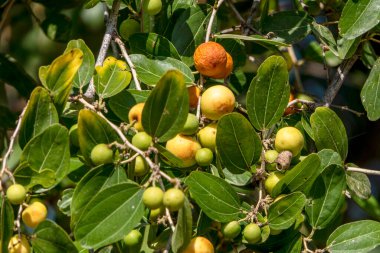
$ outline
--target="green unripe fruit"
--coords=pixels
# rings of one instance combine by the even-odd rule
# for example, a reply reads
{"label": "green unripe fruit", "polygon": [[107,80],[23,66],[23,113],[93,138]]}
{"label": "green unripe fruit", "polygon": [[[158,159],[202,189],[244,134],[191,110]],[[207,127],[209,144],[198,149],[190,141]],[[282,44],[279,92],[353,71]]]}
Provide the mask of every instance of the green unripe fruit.
{"label": "green unripe fruit", "polygon": [[281,152],[286,150],[291,152],[293,156],[294,157],[298,155],[302,149],[304,144],[304,138],[302,134],[297,128],[293,127],[282,127],[277,133],[275,139],[275,147],[278,152]]}
{"label": "green unripe fruit", "polygon": [[201,148],[196,152],[195,159],[196,160],[198,165],[202,166],[206,166],[210,165],[213,160],[213,152],[208,148]]}
{"label": "green unripe fruit", "polygon": [[[301,93],[297,95],[296,98],[302,100],[313,102],[314,102],[314,99],[311,97],[305,94]],[[301,109],[303,109],[308,106],[306,105],[301,103],[297,103],[297,107]]]}
{"label": "green unripe fruit", "polygon": [[176,188],[171,188],[165,192],[163,198],[163,205],[171,211],[177,211],[183,206],[185,199],[185,197],[184,193],[180,190]]}
{"label": "green unripe fruit", "polygon": [[18,205],[23,203],[26,197],[26,192],[25,187],[19,184],[12,184],[7,190],[6,195],[8,199],[11,204]]}
{"label": "green unripe fruit", "polygon": [[74,124],[70,129],[69,132],[70,142],[73,146],[78,147],[79,147],[78,130],[78,124]]}
{"label": "green unripe fruit", "polygon": [[197,119],[196,115],[189,113],[186,121],[181,133],[185,135],[191,135],[195,134],[198,130],[199,124],[198,117]]}
{"label": "green unripe fruit", "polygon": [[141,242],[143,237],[141,233],[137,230],[132,230],[132,231],[128,233],[128,234],[124,236],[123,240],[126,246],[131,247],[133,247],[139,245]]}
{"label": "green unripe fruit", "polygon": [[254,223],[250,223],[244,228],[243,232],[243,236],[246,241],[251,244],[253,244],[259,242],[261,239],[261,231],[260,227],[256,224]]}
{"label": "green unripe fruit", "polygon": [[277,164],[275,162],[279,154],[276,150],[269,150],[265,152],[265,161],[267,162],[266,167],[266,169],[270,171],[274,171],[276,170],[276,166]]}
{"label": "green unripe fruit", "polygon": [[284,176],[281,172],[272,172],[274,173],[270,173],[267,179],[266,179],[264,184],[265,186],[266,191],[270,194],[271,194],[273,190],[276,185]]}
{"label": "green unripe fruit", "polygon": [[137,176],[143,176],[149,171],[149,167],[147,166],[146,162],[143,157],[139,156],[137,156],[135,160],[134,171],[134,175]]}
{"label": "green unripe fruit", "polygon": [[144,0],[143,5],[143,11],[149,15],[153,16],[157,14],[161,11],[162,7],[162,3],[161,0]]}
{"label": "green unripe fruit", "polygon": [[156,209],[162,206],[163,201],[164,193],[159,187],[148,187],[144,192],[142,198],[144,205],[150,209]]}
{"label": "green unripe fruit", "polygon": [[98,165],[105,164],[113,163],[113,153],[112,149],[109,148],[108,145],[104,144],[97,144],[92,150],[90,156],[90,158],[94,165]]}
{"label": "green unripe fruit", "polygon": [[283,230],[270,229],[270,234],[273,235],[277,235],[281,233],[282,231]]}
{"label": "green unripe fruit", "polygon": [[200,130],[197,135],[198,137],[198,139],[202,147],[207,148],[208,148],[214,152],[215,152],[216,146],[216,140],[217,124],[215,123],[211,123],[213,124],[210,124]]}
{"label": "green unripe fruit", "polygon": [[152,137],[145,132],[139,132],[135,134],[132,139],[132,145],[133,145],[139,149],[144,151],[149,149],[148,148],[152,145]]}
{"label": "green unripe fruit", "polygon": [[160,206],[162,207],[156,209],[152,209],[150,212],[149,219],[151,220],[155,220],[161,215],[165,212],[165,210],[163,206]]}
{"label": "green unripe fruit", "polygon": [[238,221],[233,221],[228,223],[227,223],[222,226],[222,232],[225,238],[229,239],[233,239],[237,237],[241,232],[241,227]]}
{"label": "green unripe fruit", "polygon": [[136,33],[140,32],[140,23],[134,19],[129,18],[121,22],[119,29],[119,33],[120,35],[123,39],[128,41],[130,36]]}

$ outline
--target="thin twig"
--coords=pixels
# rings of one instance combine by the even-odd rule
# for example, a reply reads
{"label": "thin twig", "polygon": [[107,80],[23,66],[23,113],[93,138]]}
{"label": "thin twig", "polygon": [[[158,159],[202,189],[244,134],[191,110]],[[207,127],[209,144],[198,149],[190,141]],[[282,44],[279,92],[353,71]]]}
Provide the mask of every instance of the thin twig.
{"label": "thin twig", "polygon": [[213,8],[210,19],[208,25],[205,40],[205,42],[208,42],[210,38],[211,32],[211,31],[216,14],[219,8],[224,1],[225,0],[216,0],[214,5]]}
{"label": "thin twig", "polygon": [[[256,10],[257,10],[257,6],[260,4],[260,0],[253,0],[253,2],[250,10],[250,14],[247,19],[246,24],[251,24]],[[249,28],[246,28],[244,32],[244,35],[248,35],[250,30]]]}
{"label": "thin twig", "polygon": [[305,104],[310,106],[317,105],[317,103],[313,101],[299,99],[295,99],[291,101],[290,101],[287,106],[288,107],[290,107],[298,103],[300,103]]}
{"label": "thin twig", "polygon": [[[4,173],[8,172],[7,163],[9,157],[13,151],[13,147],[15,143],[16,138],[19,132],[21,127],[21,123],[24,115],[28,106],[29,102],[30,101],[28,101],[20,115],[15,129],[10,139],[10,142],[7,151],[4,156],[2,160],[2,168],[0,172],[0,179],[2,179]],[[14,177],[10,175],[12,175],[12,173],[8,173],[10,176],[14,184],[15,182]],[[0,182],[0,191],[2,191],[2,185]]]}
{"label": "thin twig", "polygon": [[140,155],[137,153],[135,154],[131,157],[127,159],[122,161],[122,162],[119,163],[121,164],[126,164],[133,161],[135,159]]}
{"label": "thin twig", "polygon": [[299,62],[295,53],[294,48],[295,47],[291,46],[287,48],[288,52],[293,64],[295,77],[296,79],[296,84],[295,86],[297,91],[299,92],[303,92],[303,87],[301,79],[301,77],[299,69]]}
{"label": "thin twig", "polygon": [[347,111],[352,113],[359,117],[363,116],[366,114],[363,112],[359,112],[349,108],[348,106],[340,106],[331,104],[330,107],[336,108],[338,109]]}
{"label": "thin twig", "polygon": [[120,39],[119,37],[115,37],[115,41],[118,45],[121,51],[123,56],[127,62],[131,70],[132,76],[135,83],[135,84],[137,90],[141,90],[141,86],[139,81],[137,77],[137,73],[135,69],[135,67],[128,54],[126,50],[125,45]]}
{"label": "thin twig", "polygon": [[7,5],[4,10],[2,16],[2,18],[0,22],[0,31],[3,31],[3,29],[5,25],[7,19],[10,11],[12,7],[15,2],[15,0],[11,0]]}
{"label": "thin twig", "polygon": [[338,68],[336,73],[332,81],[328,87],[325,93],[324,100],[326,106],[329,107],[332,102],[340,89],[343,83],[343,82],[349,71],[352,67],[358,58],[358,55],[354,55],[354,56],[342,62],[342,63]]}
{"label": "thin twig", "polygon": [[251,31],[257,34],[261,35],[263,34],[254,28],[249,24],[247,24],[247,23],[243,17],[241,15],[239,11],[238,11],[234,5],[231,0],[227,0],[227,2],[229,6],[234,13],[235,15],[241,23],[243,27],[249,28]]}
{"label": "thin twig", "polygon": [[360,172],[365,174],[374,175],[380,176],[380,171],[367,169],[360,168],[354,167],[348,167],[347,166],[346,171],[356,172]]}
{"label": "thin twig", "polygon": [[[102,66],[112,39],[112,36],[116,33],[116,29],[117,21],[120,5],[120,0],[114,0],[113,3],[111,13],[107,21],[106,29],[96,62],[95,66]],[[95,95],[95,89],[94,84],[92,79],[87,90],[84,95],[86,98],[93,99]]]}
{"label": "thin twig", "polygon": [[17,231],[19,238],[21,238],[21,218],[23,209],[23,205],[21,204],[19,207],[18,213],[17,216],[17,220],[16,218],[15,223]]}

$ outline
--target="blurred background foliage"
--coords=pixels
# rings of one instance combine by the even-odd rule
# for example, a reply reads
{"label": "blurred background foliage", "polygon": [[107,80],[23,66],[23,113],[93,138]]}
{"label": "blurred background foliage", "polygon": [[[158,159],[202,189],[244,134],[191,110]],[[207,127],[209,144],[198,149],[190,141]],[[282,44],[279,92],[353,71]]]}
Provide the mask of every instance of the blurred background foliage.
{"label": "blurred background foliage", "polygon": [[[105,30],[105,13],[112,3],[112,0],[106,2],[75,0],[0,0],[0,152],[2,152],[13,127],[18,114],[24,106],[30,93],[39,82],[38,77],[38,68],[49,63],[64,51],[66,44],[69,40],[82,38],[96,56],[99,50]],[[322,100],[327,85],[325,63],[330,69],[330,78],[341,60],[328,51],[323,55],[321,47],[314,36],[310,35],[293,45],[296,58],[300,62],[299,71],[305,93],[310,95],[318,101]],[[365,168],[380,169],[380,122],[369,122],[366,116],[359,117],[351,112],[335,109],[344,122],[349,136],[349,154],[347,160]],[[255,43],[245,42],[241,56],[242,66],[234,70],[234,74],[230,80],[232,87],[242,102],[247,88],[257,68],[271,52]],[[368,65],[361,61],[357,61],[346,79],[343,87],[334,101],[334,105],[346,106],[358,112],[364,112],[360,98],[360,91],[369,73]],[[314,0],[309,0],[309,12],[319,23],[332,22],[329,27],[333,33],[337,34],[337,27],[333,23],[339,19],[339,14],[345,2],[341,0],[323,0],[324,7],[323,11],[312,9]],[[240,24],[239,20],[227,4],[223,4],[218,13],[218,32]],[[299,1],[285,0],[270,0],[269,8],[271,12],[299,9]],[[131,12],[131,8],[138,10],[140,1],[124,1],[119,15],[119,23],[136,13]],[[231,0],[226,3],[233,3],[237,10],[243,18],[247,18],[253,0]],[[367,215],[351,202],[349,206],[348,219],[357,219]],[[282,52],[289,63],[291,83],[296,83],[296,72],[288,52]],[[374,196],[379,197],[379,182],[378,178],[371,177]],[[364,50],[373,50],[379,55],[379,49],[374,42],[367,42],[371,44]],[[156,30],[165,21],[158,14],[156,18]],[[147,31],[149,27],[149,22],[144,22],[143,31]],[[165,0],[164,5],[169,4],[172,0]],[[213,5],[213,0],[207,2]]]}

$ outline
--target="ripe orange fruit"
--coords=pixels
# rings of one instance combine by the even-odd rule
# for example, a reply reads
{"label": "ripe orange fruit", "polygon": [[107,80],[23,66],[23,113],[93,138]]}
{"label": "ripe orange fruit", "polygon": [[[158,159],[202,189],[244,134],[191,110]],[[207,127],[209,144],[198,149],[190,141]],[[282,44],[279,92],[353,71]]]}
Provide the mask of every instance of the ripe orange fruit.
{"label": "ripe orange fruit", "polygon": [[144,106],[145,103],[138,103],[131,108],[128,115],[129,120],[130,124],[132,121],[136,121],[134,125],[134,128],[138,131],[143,131],[142,122],[142,113]]}
{"label": "ripe orange fruit", "polygon": [[198,46],[194,53],[194,63],[196,68],[199,72],[201,74],[208,77],[219,79],[227,77],[231,73],[233,65],[233,61],[232,58],[221,45],[215,42],[206,42]]}
{"label": "ripe orange fruit", "polygon": [[[284,113],[284,115],[288,115],[296,113],[297,110],[296,110],[295,106],[290,106],[292,107],[287,107]],[[289,98],[289,102],[293,101],[295,98],[293,93],[291,91]]]}
{"label": "ripe orange fruit", "polygon": [[166,149],[183,161],[183,167],[188,167],[192,166],[196,164],[195,156],[197,151],[201,149],[201,145],[194,139],[192,137],[180,135],[178,135],[166,142]]}
{"label": "ripe orange fruit", "polygon": [[208,239],[204,237],[199,236],[194,238],[193,238],[189,244],[182,253],[214,253],[214,248],[212,244]]}
{"label": "ripe orange fruit", "polygon": [[187,88],[189,97],[189,104],[190,108],[195,108],[197,107],[200,94],[201,91],[200,90],[197,86],[191,86]]}

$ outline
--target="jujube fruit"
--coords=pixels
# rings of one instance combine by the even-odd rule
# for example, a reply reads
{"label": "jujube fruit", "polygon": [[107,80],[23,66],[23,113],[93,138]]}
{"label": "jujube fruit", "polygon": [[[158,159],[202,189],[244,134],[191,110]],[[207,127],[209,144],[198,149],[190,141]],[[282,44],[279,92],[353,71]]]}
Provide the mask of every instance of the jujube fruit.
{"label": "jujube fruit", "polygon": [[137,176],[143,176],[149,171],[149,167],[144,159],[144,158],[139,155],[139,156],[136,157],[134,167],[134,175]]}
{"label": "jujube fruit", "polygon": [[114,156],[113,151],[112,149],[108,147],[108,145],[101,143],[103,144],[98,144],[95,146],[93,148],[90,155],[90,158],[93,164],[96,165],[106,164],[113,163],[113,158]]}
{"label": "jujube fruit", "polygon": [[7,198],[11,204],[18,205],[23,203],[26,197],[26,192],[25,187],[19,184],[12,184],[7,190],[6,194]]}
{"label": "jujube fruit", "polygon": [[186,135],[192,135],[196,133],[198,129],[199,125],[199,123],[198,119],[195,114],[189,113],[183,128],[181,132],[181,134]]}
{"label": "jujube fruit", "polygon": [[214,152],[215,152],[216,148],[216,142],[217,124],[215,123],[211,123],[200,130],[197,135],[199,141],[202,147],[207,148],[208,148]]}
{"label": "jujube fruit", "polygon": [[152,137],[145,132],[137,132],[132,138],[132,145],[133,145],[139,149],[144,151],[149,149],[149,148],[152,144]]}
{"label": "jujube fruit", "polygon": [[163,200],[163,205],[171,211],[178,211],[183,205],[185,200],[185,196],[183,192],[179,189],[175,188],[170,188],[164,193]]}
{"label": "jujube fruit", "polygon": [[196,86],[191,86],[187,88],[189,97],[189,107],[191,108],[195,108],[197,107],[200,94],[201,90]]}
{"label": "jujube fruit", "polygon": [[144,205],[150,209],[156,209],[162,206],[164,193],[161,188],[157,187],[148,187],[144,192],[142,198]]}
{"label": "jujube fruit", "polygon": [[225,238],[229,239],[233,239],[237,237],[241,232],[241,227],[238,221],[232,221],[228,223],[227,223],[222,226],[222,232]]}
{"label": "jujube fruit", "polygon": [[196,159],[198,165],[202,166],[206,166],[210,165],[213,160],[213,151],[208,148],[200,148],[196,153],[195,159]]}
{"label": "jujube fruit", "polygon": [[197,151],[201,148],[201,146],[197,141],[190,137],[181,135],[178,135],[166,142],[166,149],[176,156],[177,157],[182,160],[183,164],[182,163],[182,167],[188,167],[192,166],[196,164],[195,155]]}
{"label": "jujube fruit", "polygon": [[132,247],[136,246],[140,244],[143,238],[142,233],[135,229],[131,231],[126,235],[124,236],[123,240],[126,246]]}
{"label": "jujube fruit", "polygon": [[28,227],[35,228],[39,225],[38,224],[45,220],[47,216],[47,209],[45,205],[43,203],[39,202],[34,202],[28,206],[22,213],[22,219],[23,221]]}
{"label": "jujube fruit", "polygon": [[130,18],[127,19],[121,22],[119,29],[119,33],[122,38],[126,40],[129,40],[129,37],[134,34],[139,32],[140,30],[140,24],[137,20]]}
{"label": "jujube fruit", "polygon": [[134,128],[138,131],[143,131],[142,122],[142,113],[144,106],[145,103],[138,103],[131,108],[128,115],[129,122],[132,123],[134,120]]}
{"label": "jujube fruit", "polygon": [[214,120],[218,120],[224,115],[233,111],[235,107],[235,97],[231,90],[225,86],[221,85],[214,85],[203,92],[201,99],[201,111],[204,116],[209,119]]}
{"label": "jujube fruit", "polygon": [[144,0],[143,3],[143,7],[142,7],[144,12],[152,16],[156,15],[157,14],[161,11],[162,7],[162,1],[160,0]]}
{"label": "jujube fruit", "polygon": [[261,231],[260,227],[256,224],[254,223],[250,223],[244,228],[243,232],[243,236],[245,240],[249,243],[253,244],[259,242],[261,239]]}
{"label": "jujube fruit", "polygon": [[265,189],[269,194],[271,194],[273,190],[276,185],[284,176],[281,172],[272,172],[274,173],[270,173],[267,179],[266,179],[264,183]]}
{"label": "jujube fruit", "polygon": [[31,252],[29,243],[25,235],[21,235],[20,241],[19,242],[19,237],[18,235],[14,235],[10,240],[8,244],[8,249],[9,253],[29,253]]}
{"label": "jujube fruit", "polygon": [[275,149],[279,152],[285,151],[286,150],[291,152],[293,156],[294,157],[298,155],[302,149],[304,145],[304,138],[302,134],[297,128],[293,127],[282,127],[277,133],[275,139]]}
{"label": "jujube fruit", "polygon": [[182,253],[214,253],[214,248],[212,244],[208,239],[204,237],[199,236],[194,238],[193,238],[185,249]]}

